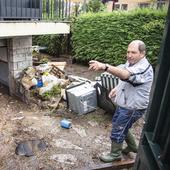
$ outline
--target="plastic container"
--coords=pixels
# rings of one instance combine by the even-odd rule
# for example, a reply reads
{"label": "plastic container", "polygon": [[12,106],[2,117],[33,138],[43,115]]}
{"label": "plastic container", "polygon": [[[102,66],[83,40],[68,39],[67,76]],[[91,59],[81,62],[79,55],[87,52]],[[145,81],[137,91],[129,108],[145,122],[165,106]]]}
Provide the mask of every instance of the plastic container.
{"label": "plastic container", "polygon": [[42,79],[38,79],[37,83],[37,87],[43,87],[43,84]]}
{"label": "plastic container", "polygon": [[60,121],[60,125],[62,128],[66,128],[67,129],[71,128],[71,122],[65,119],[64,119]]}

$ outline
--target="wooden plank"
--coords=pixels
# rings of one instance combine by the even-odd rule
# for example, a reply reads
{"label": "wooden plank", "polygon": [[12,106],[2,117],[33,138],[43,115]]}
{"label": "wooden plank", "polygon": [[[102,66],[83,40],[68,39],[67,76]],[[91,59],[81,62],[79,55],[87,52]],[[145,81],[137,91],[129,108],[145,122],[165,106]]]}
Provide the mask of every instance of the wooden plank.
{"label": "wooden plank", "polygon": [[64,70],[65,66],[66,66],[66,62],[48,62],[48,65],[54,65],[60,69],[60,70]]}
{"label": "wooden plank", "polygon": [[79,168],[79,170],[117,170],[126,168],[130,168],[134,166],[134,164],[135,160],[133,159],[128,159],[126,160],[116,161],[112,163],[103,163],[90,168]]}
{"label": "wooden plank", "polygon": [[59,66],[52,65],[52,70],[51,68],[50,74],[52,74],[60,78],[61,78],[65,79],[66,78],[65,73],[64,71],[59,68],[57,67]]}
{"label": "wooden plank", "polygon": [[135,160],[129,159],[128,160],[116,161],[112,163],[108,163],[97,165],[97,166],[92,168],[92,170],[116,170],[125,168],[129,168],[133,167]]}

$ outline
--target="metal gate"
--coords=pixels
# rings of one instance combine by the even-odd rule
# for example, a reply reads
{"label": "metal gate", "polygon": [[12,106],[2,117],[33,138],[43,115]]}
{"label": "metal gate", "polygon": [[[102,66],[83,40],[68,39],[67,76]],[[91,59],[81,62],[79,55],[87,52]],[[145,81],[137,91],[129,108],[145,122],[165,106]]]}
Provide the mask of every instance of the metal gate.
{"label": "metal gate", "polygon": [[167,20],[160,53],[160,56],[156,70],[155,77],[155,81],[153,85],[153,89],[151,93],[151,101],[149,105],[146,117],[146,124],[145,124],[140,143],[139,149],[134,168],[136,170],[169,170],[170,168],[170,7],[169,5]]}
{"label": "metal gate", "polygon": [[42,1],[40,0],[0,0],[0,20],[26,20],[37,19],[41,19],[42,17]]}

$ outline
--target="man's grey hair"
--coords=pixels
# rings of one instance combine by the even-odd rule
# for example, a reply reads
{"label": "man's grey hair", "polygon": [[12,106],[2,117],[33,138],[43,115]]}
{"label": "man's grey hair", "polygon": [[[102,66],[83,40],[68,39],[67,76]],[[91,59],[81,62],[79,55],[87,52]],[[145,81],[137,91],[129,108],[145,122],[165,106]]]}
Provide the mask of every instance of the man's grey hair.
{"label": "man's grey hair", "polygon": [[138,48],[141,54],[142,53],[146,53],[146,46],[144,42],[140,40],[135,40],[133,41],[129,44],[133,43],[137,43],[138,44]]}

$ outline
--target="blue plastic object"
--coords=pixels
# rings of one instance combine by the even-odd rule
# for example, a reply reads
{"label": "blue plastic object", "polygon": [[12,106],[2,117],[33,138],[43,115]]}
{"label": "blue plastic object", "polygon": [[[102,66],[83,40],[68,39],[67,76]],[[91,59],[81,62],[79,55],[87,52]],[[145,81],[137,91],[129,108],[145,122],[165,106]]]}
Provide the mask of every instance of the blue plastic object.
{"label": "blue plastic object", "polygon": [[37,87],[43,87],[43,84],[42,79],[38,79]]}
{"label": "blue plastic object", "polygon": [[71,128],[71,122],[65,119],[64,119],[60,121],[60,126],[67,129]]}

